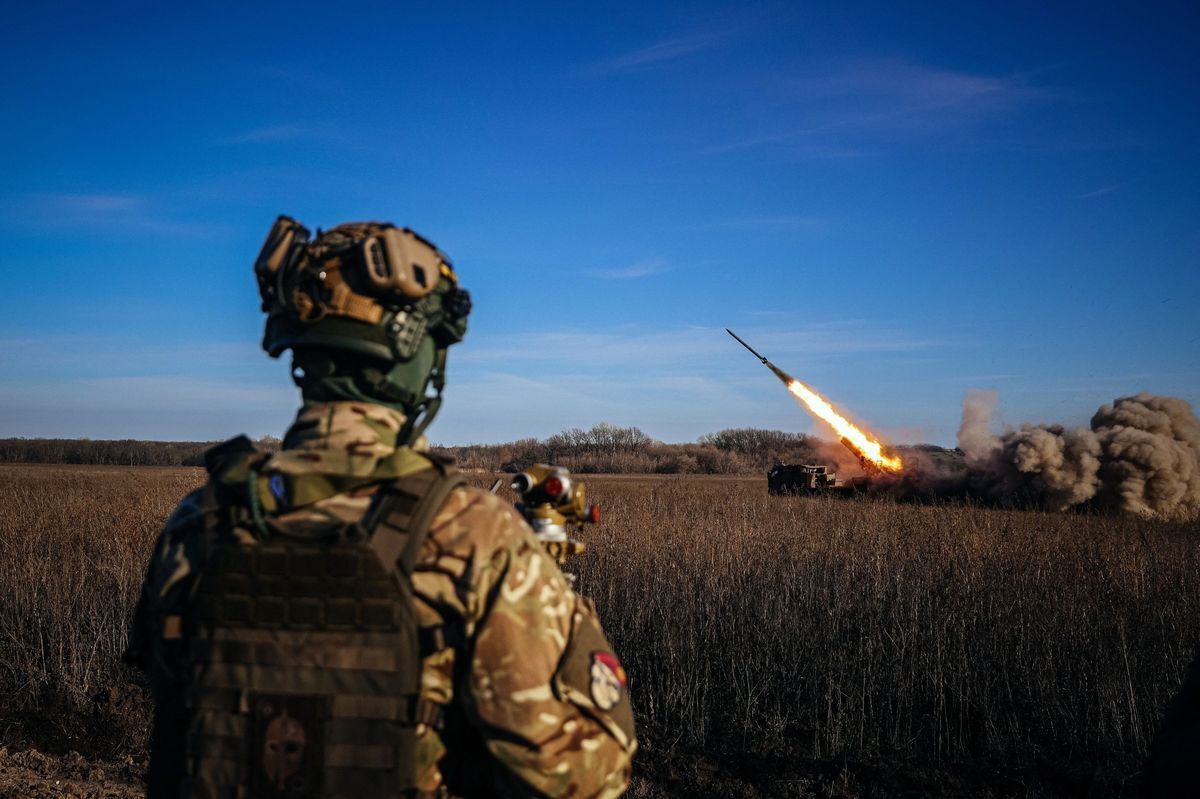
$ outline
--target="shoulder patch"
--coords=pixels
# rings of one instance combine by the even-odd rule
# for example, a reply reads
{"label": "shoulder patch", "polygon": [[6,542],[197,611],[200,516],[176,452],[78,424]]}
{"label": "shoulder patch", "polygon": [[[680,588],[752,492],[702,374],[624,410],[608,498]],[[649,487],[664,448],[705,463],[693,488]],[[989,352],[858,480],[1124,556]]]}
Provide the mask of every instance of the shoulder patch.
{"label": "shoulder patch", "polygon": [[287,489],[284,476],[280,473],[272,473],[268,480],[268,487],[274,497],[281,508],[288,506],[287,495]]}
{"label": "shoulder patch", "polygon": [[631,748],[634,744],[634,720],[628,692],[628,676],[601,629],[592,607],[586,599],[580,597],[573,615],[569,641],[554,679],[554,687],[557,695],[575,705],[599,722],[623,747]]}
{"label": "shoulder patch", "polygon": [[620,700],[627,685],[627,675],[619,660],[613,653],[603,650],[592,652],[592,662],[590,670],[590,694],[597,707],[604,711],[611,711]]}

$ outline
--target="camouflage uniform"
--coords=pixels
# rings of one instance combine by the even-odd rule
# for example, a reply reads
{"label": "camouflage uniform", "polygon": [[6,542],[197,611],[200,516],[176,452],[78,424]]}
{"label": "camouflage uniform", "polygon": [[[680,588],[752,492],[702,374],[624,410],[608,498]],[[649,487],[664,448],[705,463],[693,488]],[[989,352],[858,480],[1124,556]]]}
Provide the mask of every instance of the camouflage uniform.
{"label": "camouflage uniform", "polygon": [[[424,657],[421,670],[421,698],[447,708],[442,729],[422,724],[417,728],[416,785],[428,795],[617,796],[626,788],[636,744],[624,673],[602,634],[591,602],[573,592],[522,518],[507,503],[480,489],[456,488],[437,513],[422,546],[412,577],[420,626],[446,629],[449,646]],[[406,418],[387,406],[355,402],[306,403],[285,438],[283,450],[267,459],[261,471],[285,476],[296,492],[286,509],[266,502],[263,512],[294,529],[342,528],[361,519],[378,487],[406,460],[422,456],[393,444]],[[156,690],[157,713],[152,741],[151,796],[178,777],[185,745],[180,721],[184,712],[178,655],[171,652],[169,619],[188,603],[205,568],[203,491],[190,493],[171,516],[155,548],[135,618],[128,656],[147,671]],[[243,543],[254,546],[253,536],[243,532]]]}

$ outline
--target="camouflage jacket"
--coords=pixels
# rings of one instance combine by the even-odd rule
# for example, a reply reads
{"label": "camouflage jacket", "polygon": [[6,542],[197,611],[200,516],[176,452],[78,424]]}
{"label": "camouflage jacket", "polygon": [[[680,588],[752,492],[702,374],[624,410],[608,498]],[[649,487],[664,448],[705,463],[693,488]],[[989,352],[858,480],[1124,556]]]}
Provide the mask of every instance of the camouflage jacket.
{"label": "camouflage jacket", "polygon": [[[433,795],[494,796],[619,796],[627,786],[636,743],[623,670],[604,637],[590,602],[573,592],[520,515],[508,504],[480,488],[455,488],[434,518],[411,576],[420,624],[456,631],[448,647],[423,659],[421,697],[448,707],[443,729],[418,727],[416,784]],[[285,437],[283,448],[260,467],[263,474],[280,475],[299,492],[285,508],[273,507],[269,495],[261,510],[270,518],[297,527],[343,526],[361,519],[378,487],[412,451],[398,450],[392,445],[405,417],[386,407],[361,403],[306,404]],[[203,491],[187,496],[168,520],[155,548],[135,616],[127,658],[147,672],[156,691],[156,719],[152,735],[151,796],[156,778],[168,784],[184,753],[178,716],[171,708],[181,702],[180,667],[165,644],[162,619],[188,602],[205,567]]]}

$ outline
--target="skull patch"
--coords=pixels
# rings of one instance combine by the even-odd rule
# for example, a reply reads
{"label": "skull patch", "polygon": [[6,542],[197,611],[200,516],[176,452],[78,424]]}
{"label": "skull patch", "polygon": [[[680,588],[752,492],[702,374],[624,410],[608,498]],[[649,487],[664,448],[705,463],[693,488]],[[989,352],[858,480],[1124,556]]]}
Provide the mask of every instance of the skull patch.
{"label": "skull patch", "polygon": [[603,711],[609,711],[617,705],[627,684],[626,672],[615,655],[609,652],[597,651],[592,654],[592,663],[590,669],[590,695],[596,706]]}

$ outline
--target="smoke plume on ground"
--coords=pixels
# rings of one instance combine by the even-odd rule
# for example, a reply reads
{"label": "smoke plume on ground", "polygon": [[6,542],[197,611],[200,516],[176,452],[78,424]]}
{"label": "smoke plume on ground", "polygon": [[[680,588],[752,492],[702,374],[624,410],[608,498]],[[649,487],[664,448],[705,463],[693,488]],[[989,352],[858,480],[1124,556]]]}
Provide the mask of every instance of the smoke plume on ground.
{"label": "smoke plume on ground", "polygon": [[1188,401],[1144,393],[1118,399],[1101,407],[1093,416],[1089,428],[1025,424],[997,435],[989,431],[997,400],[996,392],[970,391],[965,399],[958,438],[959,446],[966,456],[971,490],[999,502],[1018,504],[1037,504],[1061,511],[1087,503],[1165,519],[1192,519],[1200,517],[1200,423]]}

